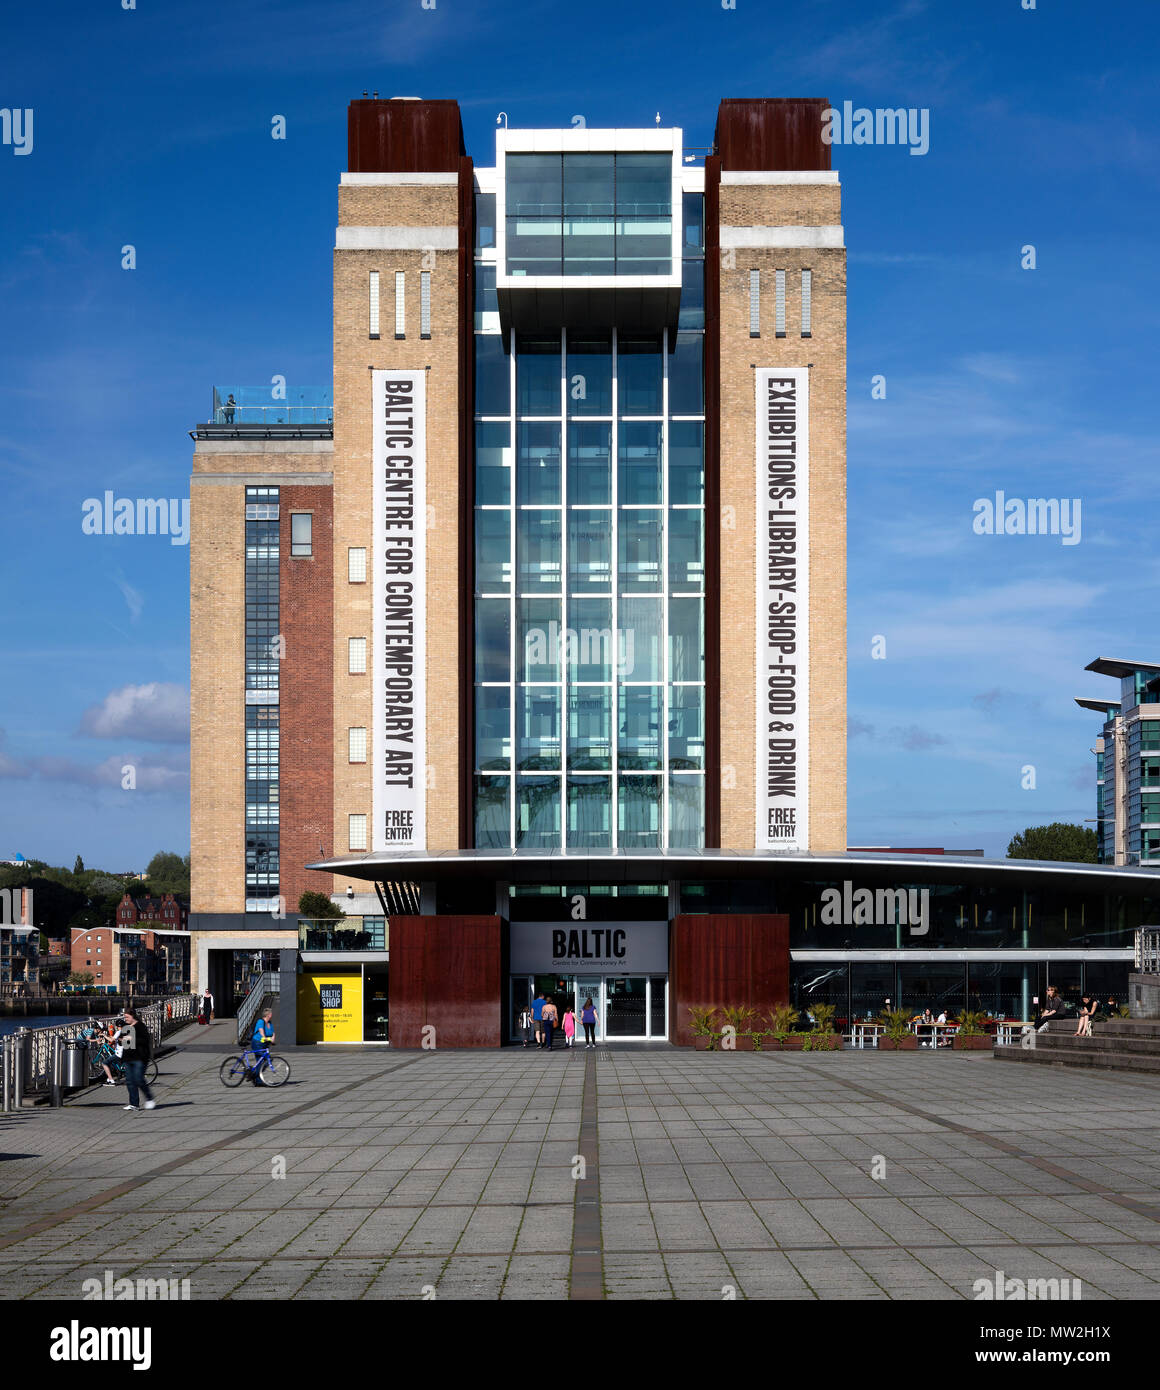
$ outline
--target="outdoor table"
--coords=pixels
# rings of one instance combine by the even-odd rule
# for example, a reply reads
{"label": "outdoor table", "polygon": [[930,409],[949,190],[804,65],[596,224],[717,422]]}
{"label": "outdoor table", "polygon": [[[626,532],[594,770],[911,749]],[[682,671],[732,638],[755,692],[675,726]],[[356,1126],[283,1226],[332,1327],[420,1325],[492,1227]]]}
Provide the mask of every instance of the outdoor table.
{"label": "outdoor table", "polygon": [[873,1021],[856,1021],[852,1024],[851,1037],[852,1045],[856,1048],[877,1047],[879,1034],[884,1033],[884,1025]]}

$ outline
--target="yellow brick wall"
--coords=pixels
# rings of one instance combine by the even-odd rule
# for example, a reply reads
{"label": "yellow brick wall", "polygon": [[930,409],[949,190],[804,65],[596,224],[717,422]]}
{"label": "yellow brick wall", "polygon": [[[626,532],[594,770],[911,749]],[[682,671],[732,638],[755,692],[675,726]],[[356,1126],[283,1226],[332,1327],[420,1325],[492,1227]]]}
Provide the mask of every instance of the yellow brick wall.
{"label": "yellow brick wall", "polygon": [[721,185],[720,192],[720,218],[723,226],[794,226],[838,224],[841,220],[840,189],[839,184],[803,185]]}
{"label": "yellow brick wall", "polygon": [[[422,369],[428,366],[426,390],[427,503],[426,628],[427,847],[433,851],[458,848],[458,491],[458,257],[456,251],[344,250],[334,254],[335,552],[335,855],[348,852],[348,815],[356,812],[368,815],[368,844],[373,843],[371,776],[375,763],[371,685],[373,665],[372,420],[370,369]],[[340,212],[344,225],[457,226],[457,191],[453,186],[341,188]],[[380,272],[380,340],[368,336],[368,284],[370,270]],[[347,638],[368,637],[368,674],[355,677],[348,673]],[[406,273],[406,338],[394,339],[394,275]],[[347,575],[347,550],[358,545],[368,550],[368,584],[350,585]],[[420,271],[431,269],[431,339],[420,339]],[[368,762],[353,765],[348,762],[347,729],[354,726],[368,729]],[[347,881],[334,879],[336,891]]]}
{"label": "yellow brick wall", "polygon": [[[819,853],[846,849],[846,716],[845,251],[833,249],[735,250],[733,267],[721,271],[721,673],[722,847],[752,851],[756,841],[755,695],[756,689],[755,407],[753,363],[760,367],[804,367],[811,364],[810,389],[809,849]],[[761,270],[761,338],[749,337],[749,270]],[[774,334],[774,270],[786,271],[786,337]],[[801,338],[800,272],[812,269],[812,338]],[[726,194],[815,193],[815,188],[722,188],[722,206]],[[739,225],[762,225],[734,199]],[[782,205],[765,222],[790,225]]]}
{"label": "yellow brick wall", "polygon": [[245,904],[244,836],[244,597],[244,485],[195,486],[191,487],[191,789],[191,910],[195,912],[242,912]]}
{"label": "yellow brick wall", "polygon": [[232,475],[260,480],[269,474],[329,472],[332,463],[329,452],[289,452],[285,442],[269,442],[262,452],[219,453],[195,451],[191,492],[190,595],[191,683],[191,911],[196,912],[243,912],[245,904],[245,483],[198,482],[206,475]]}

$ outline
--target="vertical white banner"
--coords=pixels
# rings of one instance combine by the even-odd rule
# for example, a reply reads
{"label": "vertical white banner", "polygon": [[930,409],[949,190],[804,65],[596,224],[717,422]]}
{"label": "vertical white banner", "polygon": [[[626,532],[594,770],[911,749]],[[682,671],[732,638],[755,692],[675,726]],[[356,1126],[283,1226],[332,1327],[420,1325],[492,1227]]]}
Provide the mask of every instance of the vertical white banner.
{"label": "vertical white banner", "polygon": [[798,853],[808,849],[809,711],[808,627],[809,623],[809,373],[807,368],[761,368],[755,372],[756,408],[757,547],[756,848]]}
{"label": "vertical white banner", "polygon": [[426,740],[425,701],[426,646],[426,508],[425,371],[420,369],[372,372],[373,428],[373,690],[372,794],[373,822],[370,849],[425,850]]}

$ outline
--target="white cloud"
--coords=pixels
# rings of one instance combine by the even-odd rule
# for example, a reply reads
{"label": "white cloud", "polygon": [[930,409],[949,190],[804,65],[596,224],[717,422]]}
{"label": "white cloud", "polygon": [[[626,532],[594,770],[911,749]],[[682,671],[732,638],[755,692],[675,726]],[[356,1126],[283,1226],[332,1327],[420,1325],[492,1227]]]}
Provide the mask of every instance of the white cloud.
{"label": "white cloud", "polygon": [[127,685],[110,692],[100,703],[89,708],[82,715],[78,732],[82,735],[97,738],[120,738],[129,737],[154,742],[178,743],[186,741],[189,735],[189,691],[176,683],[152,682],[144,685]]}

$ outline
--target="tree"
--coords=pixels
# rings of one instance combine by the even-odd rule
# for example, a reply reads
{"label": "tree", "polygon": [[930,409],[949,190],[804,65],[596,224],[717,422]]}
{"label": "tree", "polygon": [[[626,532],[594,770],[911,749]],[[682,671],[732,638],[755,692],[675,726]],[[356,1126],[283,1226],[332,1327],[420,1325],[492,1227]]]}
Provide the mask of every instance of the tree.
{"label": "tree", "polygon": [[1097,837],[1094,830],[1077,824],[1056,822],[1046,826],[1030,827],[1013,837],[1008,847],[1007,858],[1018,859],[1095,863],[1097,859]]}
{"label": "tree", "polygon": [[298,911],[301,916],[316,919],[338,920],[344,918],[346,914],[323,893],[311,890],[302,892],[298,906]]}
{"label": "tree", "polygon": [[85,868],[82,856],[79,853],[76,857],[73,868],[73,874],[78,875],[85,872]]}
{"label": "tree", "polygon": [[95,983],[93,973],[82,971],[73,971],[68,976],[67,983],[73,986],[90,987]]}
{"label": "tree", "polygon": [[177,898],[188,898],[190,887],[190,862],[189,855],[183,858],[176,853],[163,851],[155,854],[149,862],[146,872],[149,891],[158,896],[172,892]]}

